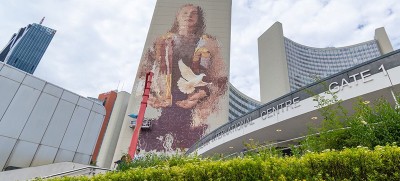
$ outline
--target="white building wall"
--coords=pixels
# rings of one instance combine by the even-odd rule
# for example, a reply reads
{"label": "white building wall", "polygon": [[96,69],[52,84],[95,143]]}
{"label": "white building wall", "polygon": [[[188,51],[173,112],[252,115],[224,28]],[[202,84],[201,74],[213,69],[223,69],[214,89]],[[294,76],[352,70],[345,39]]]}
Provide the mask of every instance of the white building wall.
{"label": "white building wall", "polygon": [[103,142],[100,149],[99,154],[97,161],[97,165],[100,167],[105,168],[110,168],[114,165],[112,163],[117,160],[112,160],[118,140],[127,108],[130,95],[129,93],[122,91],[117,93],[117,98],[114,104],[113,110],[111,114],[110,118],[104,138]]}
{"label": "white building wall", "polygon": [[290,92],[290,87],[289,82],[287,61],[285,53],[284,40],[282,25],[280,22],[276,22],[265,32],[258,38],[259,65],[260,85],[260,95],[262,103],[266,103],[285,94]]}
{"label": "white building wall", "polygon": [[68,91],[10,66],[4,64],[0,64],[0,153],[0,169],[4,169],[9,166],[18,167],[27,167],[48,164],[63,161],[71,161],[84,164],[89,164],[90,159],[105,113],[104,107],[74,93]]}
{"label": "white building wall", "polygon": [[[260,92],[261,102],[266,103],[286,94],[294,90],[294,87],[298,88],[304,86],[313,82],[314,77],[323,78],[355,65],[369,60],[376,57],[393,51],[393,48],[384,28],[382,27],[375,30],[374,43],[373,42],[374,47],[376,42],[380,50],[379,54],[376,54],[374,48],[365,48],[366,44],[372,45],[370,41],[344,47],[316,48],[302,45],[286,39],[286,42],[292,42],[291,45],[296,45],[296,48],[291,49],[286,46],[286,49],[282,26],[281,22],[276,22],[258,38],[259,67],[260,83]],[[359,53],[352,53],[348,55],[346,53],[342,53],[342,49],[349,49],[356,48],[361,50],[354,50],[360,52],[365,52],[364,56]],[[323,56],[328,57],[333,55],[332,59],[337,61],[332,66],[332,62],[326,61],[321,61],[319,57]],[[354,64],[348,61],[342,62],[346,56],[350,59],[360,61]],[[298,51],[298,47],[303,47],[309,52],[302,52]],[[336,55],[347,55],[336,60]],[[293,66],[294,62],[295,62],[304,66]],[[300,75],[296,73],[298,68],[302,74]],[[301,85],[294,86],[295,82]],[[330,68],[323,68],[330,65]],[[304,74],[309,74],[311,75],[304,76]],[[288,62],[290,63],[288,68]]]}
{"label": "white building wall", "polygon": [[[264,140],[254,140],[259,143],[268,142],[268,143],[277,142],[276,137],[285,140],[296,138],[307,134],[307,127],[305,123],[314,124],[318,121],[309,118],[319,115],[317,108],[317,103],[312,96],[298,102],[298,107],[294,108],[284,109],[287,111],[280,111],[272,116],[262,118],[261,115],[247,124],[241,125],[238,129],[234,129],[223,134],[219,137],[212,140],[192,153],[196,153],[200,155],[212,156],[217,153],[223,153],[226,155],[233,152],[239,152],[243,146],[243,142],[249,142],[248,138],[261,138]],[[338,88],[333,91],[338,90],[337,95],[340,100],[344,102],[341,104],[348,107],[344,107],[351,112],[352,105],[359,99],[356,98],[362,98],[371,102],[381,98],[384,98],[392,103],[395,101],[390,92],[398,93],[400,90],[400,66],[394,67],[389,69],[385,72],[380,68],[367,66],[352,70],[343,74],[348,82],[350,76],[357,74],[357,82],[351,82],[347,85],[341,86],[343,79],[336,79]],[[325,93],[321,93],[320,96],[326,99],[331,99],[332,95]],[[360,71],[367,75],[372,74],[364,79],[360,78]],[[276,128],[282,129],[282,132],[276,132]],[[231,145],[236,149],[228,149]],[[265,108],[261,108],[260,113]],[[329,84],[333,82],[325,82]],[[298,129],[302,127],[305,129]],[[367,70],[369,72],[363,72]],[[279,127],[283,125],[285,127]]]}
{"label": "white building wall", "polygon": [[380,48],[382,54],[385,54],[393,51],[393,49],[392,45],[384,28],[385,27],[380,27],[382,28],[378,28],[375,30],[375,34],[374,39],[377,41]]}
{"label": "white building wall", "polygon": [[[213,0],[189,0],[185,1],[173,0],[160,0],[157,1],[152,20],[142,55],[142,62],[145,59],[147,51],[152,48],[156,39],[166,34],[172,26],[177,12],[182,5],[189,4],[193,4],[202,7],[205,15],[206,30],[204,34],[208,34],[213,36],[217,39],[220,46],[220,54],[222,55],[225,65],[225,70],[227,75],[229,75],[230,37],[231,15],[231,0],[221,0],[217,1]],[[122,155],[128,153],[129,147],[133,132],[133,129],[129,128],[129,122],[131,119],[126,115],[133,113],[137,113],[139,110],[143,88],[139,81],[138,74],[134,84],[120,134],[113,159],[114,161],[120,159]],[[214,129],[227,122],[228,114],[228,91],[223,95],[220,101],[219,112],[211,115],[207,117],[207,122],[208,126],[206,132],[212,131]],[[150,118],[155,118],[159,117],[160,111],[157,109],[151,109],[151,106],[148,106],[146,112],[145,117]],[[175,143],[180,141],[178,140],[174,140]],[[147,145],[153,144],[149,142]]]}

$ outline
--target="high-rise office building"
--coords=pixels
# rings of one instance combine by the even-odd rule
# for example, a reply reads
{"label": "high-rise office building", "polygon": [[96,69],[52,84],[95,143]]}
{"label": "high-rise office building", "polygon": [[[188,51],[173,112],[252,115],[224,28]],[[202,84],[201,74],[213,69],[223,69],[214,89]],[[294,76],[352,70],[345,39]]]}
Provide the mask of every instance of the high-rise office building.
{"label": "high-rise office building", "polygon": [[[231,0],[210,1],[196,0],[184,1],[172,0],[170,1],[157,1],[152,20],[139,67],[115,151],[113,161],[120,159],[123,153],[127,153],[129,149],[134,125],[134,120],[127,115],[134,113],[138,113],[143,93],[145,74],[151,70],[154,74],[152,81],[152,89],[144,117],[145,121],[139,139],[139,147],[142,151],[173,152],[188,148],[206,133],[228,122],[229,58],[230,46]],[[193,85],[188,84],[194,79],[202,81]]]}
{"label": "high-rise office building", "polygon": [[39,24],[34,23],[27,25],[29,26],[20,29],[18,33],[15,33],[5,47],[0,53],[0,61],[10,65],[26,72],[33,74],[46,50],[56,32],[57,31]]}
{"label": "high-rise office building", "polygon": [[258,38],[258,42],[259,46],[260,84],[261,102],[265,103],[290,92],[298,89],[314,82],[318,79],[321,79],[346,69],[380,56],[394,50],[383,27],[376,29],[374,39],[353,45],[342,47],[338,47],[318,48],[302,45],[284,37],[281,22],[277,22]]}

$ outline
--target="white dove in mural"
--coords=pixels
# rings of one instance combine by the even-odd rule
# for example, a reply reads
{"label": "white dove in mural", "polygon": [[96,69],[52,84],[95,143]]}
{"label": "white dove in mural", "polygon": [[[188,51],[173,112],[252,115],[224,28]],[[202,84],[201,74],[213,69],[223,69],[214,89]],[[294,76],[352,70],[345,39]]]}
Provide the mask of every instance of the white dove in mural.
{"label": "white dove in mural", "polygon": [[195,75],[191,69],[187,66],[184,64],[182,60],[178,60],[180,61],[178,63],[181,74],[182,77],[177,81],[177,84],[180,91],[186,94],[189,94],[195,91],[195,87],[205,86],[210,84],[212,83],[203,82],[202,79],[205,75],[206,76],[204,73],[198,74],[200,75]]}

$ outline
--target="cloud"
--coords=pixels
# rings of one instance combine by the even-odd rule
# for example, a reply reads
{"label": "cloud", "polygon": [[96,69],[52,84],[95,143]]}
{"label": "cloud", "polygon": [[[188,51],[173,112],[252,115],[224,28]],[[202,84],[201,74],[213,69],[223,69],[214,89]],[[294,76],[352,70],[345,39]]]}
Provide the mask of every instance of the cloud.
{"label": "cloud", "polygon": [[[156,1],[124,0],[115,1],[109,0],[87,0],[83,1],[75,0],[66,1],[58,0],[41,0],[33,1],[11,0],[2,0],[0,4],[0,48],[6,44],[13,33],[17,32],[19,28],[38,21],[45,15],[44,25],[57,30],[56,34],[37,69],[35,75],[43,79],[84,96],[96,97],[100,93],[116,89],[120,81],[119,89],[124,84],[123,90],[130,93],[143,49]],[[400,33],[399,29],[400,15],[400,4],[395,0],[369,1],[359,0],[352,1],[342,0],[329,1],[325,0],[304,0],[300,1],[292,0],[269,1],[259,0],[233,0],[232,7],[232,30],[230,70],[230,81],[236,88],[253,98],[259,99],[259,84],[257,39],[264,32],[276,21],[280,21],[283,25],[285,36],[301,44],[317,47],[338,46],[344,46],[373,39],[375,28],[384,26],[395,49],[400,48]]]}
{"label": "cloud", "polygon": [[4,24],[0,31],[0,44],[5,44],[11,35],[21,27],[34,22],[38,23],[42,17],[47,16],[43,24],[58,31],[55,35],[35,73],[36,76],[84,96],[96,97],[100,93],[109,91],[117,88],[119,82],[124,85],[123,90],[130,92],[133,81],[144,44],[154,7],[156,1],[132,1],[126,0],[117,2],[109,0],[97,1],[93,0],[55,1],[46,0],[32,1],[10,1],[0,1],[1,20]]}

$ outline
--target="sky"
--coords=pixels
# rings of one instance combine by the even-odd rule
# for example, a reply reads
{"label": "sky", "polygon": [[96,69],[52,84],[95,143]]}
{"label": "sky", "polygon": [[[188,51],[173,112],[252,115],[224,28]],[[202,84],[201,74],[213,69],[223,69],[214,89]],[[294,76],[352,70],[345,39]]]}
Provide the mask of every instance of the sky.
{"label": "sky", "polygon": [[[10,0],[0,0],[0,50],[4,47],[14,33],[31,23],[38,23],[45,16],[43,25],[58,30],[36,70],[34,75],[49,82],[86,97],[96,97],[101,93],[116,89],[131,92],[133,84],[154,9],[156,0]],[[284,36],[294,41],[304,45],[321,48],[346,46],[374,39],[375,28],[384,27],[395,50],[400,48],[400,3],[396,0],[280,0],[232,0],[232,15],[230,65],[230,81],[238,90],[259,101],[259,78],[257,38],[275,22],[279,20],[283,25]]]}

